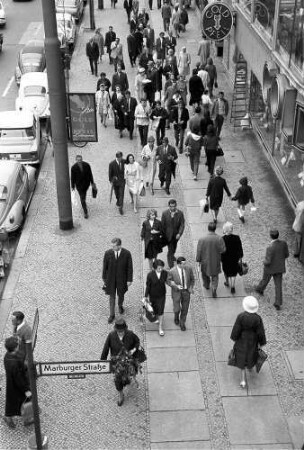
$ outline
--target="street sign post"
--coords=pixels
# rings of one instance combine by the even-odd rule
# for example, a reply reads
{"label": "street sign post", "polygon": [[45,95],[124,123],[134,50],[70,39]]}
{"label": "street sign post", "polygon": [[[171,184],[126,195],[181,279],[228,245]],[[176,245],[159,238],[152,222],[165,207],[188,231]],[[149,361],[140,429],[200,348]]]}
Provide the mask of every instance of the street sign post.
{"label": "street sign post", "polygon": [[32,334],[31,338],[32,344],[32,351],[34,351],[36,343],[37,337],[38,328],[39,324],[39,311],[37,307],[36,309],[33,323],[32,330]]}
{"label": "street sign post", "polygon": [[64,375],[70,378],[84,378],[78,375],[90,375],[110,373],[110,361],[105,361],[95,360],[93,361],[76,361],[66,362],[68,361],[60,362],[41,362],[37,363],[37,376],[57,376]]}

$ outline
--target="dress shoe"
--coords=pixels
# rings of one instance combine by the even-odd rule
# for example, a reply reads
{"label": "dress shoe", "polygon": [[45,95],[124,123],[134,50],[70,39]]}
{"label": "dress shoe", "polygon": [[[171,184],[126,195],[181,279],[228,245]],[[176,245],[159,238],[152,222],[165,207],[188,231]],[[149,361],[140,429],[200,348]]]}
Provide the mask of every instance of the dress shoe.
{"label": "dress shoe", "polygon": [[160,187],[162,188],[164,184],[164,182],[160,182]]}
{"label": "dress shoe", "polygon": [[115,318],[115,316],[111,316],[108,318],[108,322],[109,324],[113,323],[113,322]]}
{"label": "dress shoe", "polygon": [[123,306],[119,306],[119,312],[120,314],[124,314],[124,313],[125,310]]}
{"label": "dress shoe", "polygon": [[186,331],[186,327],[185,324],[180,324],[181,331]]}
{"label": "dress shoe", "polygon": [[170,195],[170,190],[168,189],[166,189],[166,194],[169,195]]}
{"label": "dress shoe", "polygon": [[254,289],[255,293],[256,292],[262,296],[264,295],[263,291],[262,291],[256,287]]}
{"label": "dress shoe", "polygon": [[274,304],[274,308],[275,306],[276,310],[280,311],[278,310],[281,310],[281,307],[278,305]]}
{"label": "dress shoe", "polygon": [[174,321],[175,325],[177,325],[178,326],[180,322],[179,319],[179,313],[175,313]]}
{"label": "dress shoe", "polygon": [[234,294],[235,292],[235,287],[231,287],[231,293]]}
{"label": "dress shoe", "polygon": [[212,297],[215,298],[217,297],[217,294],[216,289],[212,289]]}
{"label": "dress shoe", "polygon": [[117,403],[118,406],[122,406],[122,405],[124,402],[124,394],[122,394],[118,400]]}
{"label": "dress shoe", "polygon": [[88,219],[89,216],[88,213],[84,213],[84,218],[87,219]]}
{"label": "dress shoe", "polygon": [[245,387],[246,389],[246,382],[245,381],[241,381],[240,383],[240,387],[244,389]]}
{"label": "dress shoe", "polygon": [[123,214],[123,208],[121,207],[119,207],[119,212],[122,216]]}
{"label": "dress shoe", "polygon": [[210,286],[208,285],[203,285],[203,287],[207,290],[209,290]]}
{"label": "dress shoe", "polygon": [[159,329],[159,335],[163,337],[165,334],[163,330],[161,329]]}

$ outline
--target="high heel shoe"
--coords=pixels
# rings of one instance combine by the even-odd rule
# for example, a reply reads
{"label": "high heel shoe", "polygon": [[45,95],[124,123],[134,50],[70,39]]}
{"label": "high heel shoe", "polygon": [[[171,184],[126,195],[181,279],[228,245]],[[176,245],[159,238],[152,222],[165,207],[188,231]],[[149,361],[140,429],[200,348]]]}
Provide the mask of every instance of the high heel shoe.
{"label": "high heel shoe", "polygon": [[245,381],[241,381],[240,383],[240,387],[244,389],[245,387],[246,389],[246,382]]}

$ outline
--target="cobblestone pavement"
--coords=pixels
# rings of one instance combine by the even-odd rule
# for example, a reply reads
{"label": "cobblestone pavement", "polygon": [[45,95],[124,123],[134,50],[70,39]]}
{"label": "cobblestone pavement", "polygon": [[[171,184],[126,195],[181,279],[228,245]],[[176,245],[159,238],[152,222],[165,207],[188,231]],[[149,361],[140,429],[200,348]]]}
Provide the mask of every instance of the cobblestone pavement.
{"label": "cobblestone pavement", "polygon": [[[141,217],[133,213],[126,194],[126,214],[120,217],[113,203],[109,205],[108,163],[118,151],[138,153],[138,141],[126,138],[121,139],[111,123],[106,130],[99,128],[99,142],[90,144],[82,149],[69,146],[69,158],[72,165],[76,154],[81,153],[86,161],[90,162],[99,191],[97,201],[89,197],[90,219],[85,221],[79,208],[74,209],[74,231],[62,232],[58,229],[58,223],[53,160],[48,149],[37,188],[24,232],[28,233],[28,240],[23,252],[18,252],[14,264],[21,264],[20,275],[13,295],[11,310],[22,309],[31,323],[35,308],[39,306],[40,320],[35,358],[38,361],[98,360],[106,336],[112,327],[107,324],[108,302],[102,290],[101,270],[103,253],[109,247],[112,236],[121,236],[125,247],[132,251],[136,278],[126,297],[126,318],[130,328],[136,332],[144,343],[145,335],[139,316],[139,301],[143,292],[142,250],[139,235]],[[129,386],[125,405],[118,409],[112,375],[89,376],[84,380],[68,380],[63,377],[41,377],[38,383],[42,430],[50,438],[49,448],[59,449],[132,448],[150,448],[148,387],[146,373],[140,376],[140,389]],[[250,270],[244,281],[247,292],[251,293],[262,272],[262,262],[270,226],[277,226],[292,250],[293,235],[291,229],[293,214],[261,148],[250,132],[233,132],[228,122],[224,124],[222,141],[223,149],[235,149],[235,162],[225,161],[225,175],[232,193],[237,189],[239,178],[246,173],[253,186],[258,208],[244,225],[239,224],[235,204],[225,200],[223,210],[226,218],[235,224],[235,231],[241,236]],[[286,418],[303,415],[304,402],[303,383],[291,379],[284,357],[284,350],[303,348],[303,267],[291,256],[288,262],[288,272],[284,279],[284,308],[279,314],[272,307],[274,291],[271,283],[260,303],[260,311],[265,323],[271,369],[281,406]],[[207,412],[211,447],[217,449],[231,448],[222,399],[218,387],[216,368],[202,292],[198,289],[192,300],[193,331],[195,335],[202,387]],[[91,75],[85,53],[85,45],[92,33],[83,28],[72,60],[70,84],[70,92],[95,92],[96,78]],[[124,41],[128,29],[125,12],[119,2],[116,10],[111,10],[108,0],[104,11],[96,11],[96,26],[101,26],[104,33],[111,23]],[[0,424],[0,448],[11,449],[25,448],[26,442],[33,429],[24,429],[20,421],[14,433]],[[189,29],[177,45],[186,44],[194,63],[199,33],[195,13],[191,11]],[[194,251],[190,227],[188,223],[181,244],[181,249],[189,261],[194,263]],[[179,174],[171,192],[181,208],[186,208]],[[219,88],[228,93],[231,89],[220,61],[216,59],[219,70]],[[132,91],[136,70],[130,68],[125,48],[125,61]],[[106,55],[98,70],[113,76]],[[152,17],[156,31],[161,28],[160,12],[153,10]],[[3,335],[9,336],[11,329],[9,321]],[[0,395],[0,409],[4,409],[4,395]],[[4,373],[1,365],[1,385],[4,386]],[[4,350],[1,345],[0,356],[2,361]],[[87,12],[84,25],[89,22]]]}

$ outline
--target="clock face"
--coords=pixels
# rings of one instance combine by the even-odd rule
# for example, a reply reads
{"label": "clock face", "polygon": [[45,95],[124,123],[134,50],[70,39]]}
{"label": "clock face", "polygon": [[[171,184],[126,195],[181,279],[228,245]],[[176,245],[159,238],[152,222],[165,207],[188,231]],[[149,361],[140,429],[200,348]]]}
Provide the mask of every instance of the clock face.
{"label": "clock face", "polygon": [[221,2],[214,2],[206,6],[202,13],[202,28],[205,34],[208,39],[217,41],[222,40],[227,37],[231,30],[233,25],[233,17],[232,12],[229,7],[225,4]]}

